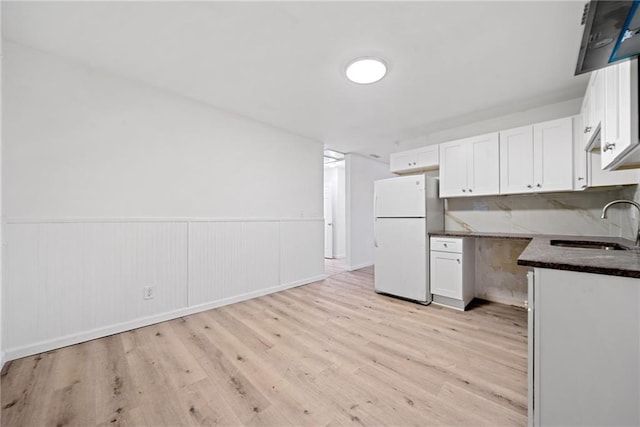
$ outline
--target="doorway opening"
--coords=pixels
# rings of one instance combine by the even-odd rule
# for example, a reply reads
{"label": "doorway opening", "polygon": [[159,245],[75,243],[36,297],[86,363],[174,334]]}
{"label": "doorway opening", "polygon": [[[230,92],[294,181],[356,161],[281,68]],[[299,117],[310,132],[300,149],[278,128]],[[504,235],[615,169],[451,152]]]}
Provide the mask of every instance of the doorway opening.
{"label": "doorway opening", "polygon": [[345,272],[346,236],[345,177],[345,167],[344,154],[331,150],[325,150],[324,155],[324,241],[325,273],[329,276]]}

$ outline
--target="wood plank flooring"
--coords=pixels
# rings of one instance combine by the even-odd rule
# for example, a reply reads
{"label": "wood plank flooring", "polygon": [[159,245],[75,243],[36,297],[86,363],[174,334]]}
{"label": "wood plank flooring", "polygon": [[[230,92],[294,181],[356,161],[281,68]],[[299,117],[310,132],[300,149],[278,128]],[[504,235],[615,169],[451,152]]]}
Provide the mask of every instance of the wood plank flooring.
{"label": "wood plank flooring", "polygon": [[329,277],[338,274],[344,273],[346,271],[345,258],[325,258],[324,265],[325,263],[325,274]]}
{"label": "wood plank flooring", "polygon": [[271,426],[410,425],[525,425],[527,408],[527,359],[526,311],[494,303],[478,302],[466,313],[432,305],[426,307],[374,293],[372,268],[336,274],[324,281],[159,324],[10,362],[2,372],[1,426],[222,425]]}

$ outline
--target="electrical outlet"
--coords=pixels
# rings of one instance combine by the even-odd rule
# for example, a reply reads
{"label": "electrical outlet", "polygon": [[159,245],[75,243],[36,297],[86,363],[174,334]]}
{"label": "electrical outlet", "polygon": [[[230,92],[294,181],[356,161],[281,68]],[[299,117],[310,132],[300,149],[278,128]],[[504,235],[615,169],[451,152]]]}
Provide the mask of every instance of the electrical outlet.
{"label": "electrical outlet", "polygon": [[147,300],[149,299],[153,299],[154,297],[154,290],[152,286],[145,286],[143,289],[143,299]]}

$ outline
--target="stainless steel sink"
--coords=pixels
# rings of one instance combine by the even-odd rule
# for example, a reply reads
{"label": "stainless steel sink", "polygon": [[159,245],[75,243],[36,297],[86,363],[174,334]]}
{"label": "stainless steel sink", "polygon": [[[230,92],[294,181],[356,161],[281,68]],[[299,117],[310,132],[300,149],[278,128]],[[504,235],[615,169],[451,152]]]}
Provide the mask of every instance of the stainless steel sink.
{"label": "stainless steel sink", "polygon": [[558,240],[551,240],[549,245],[556,246],[566,247],[573,248],[588,249],[607,250],[629,250],[630,248],[616,243],[610,242],[584,241]]}

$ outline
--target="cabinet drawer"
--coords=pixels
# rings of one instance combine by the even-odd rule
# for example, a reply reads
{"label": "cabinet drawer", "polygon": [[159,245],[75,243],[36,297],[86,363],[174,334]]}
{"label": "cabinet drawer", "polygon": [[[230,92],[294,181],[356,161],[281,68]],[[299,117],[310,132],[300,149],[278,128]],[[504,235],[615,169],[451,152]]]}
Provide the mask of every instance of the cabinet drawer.
{"label": "cabinet drawer", "polygon": [[462,252],[462,238],[450,238],[432,237],[430,249],[434,251],[438,251],[458,253]]}

